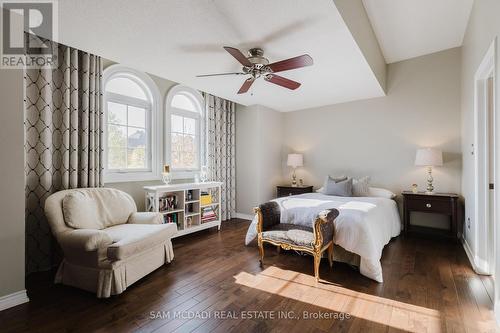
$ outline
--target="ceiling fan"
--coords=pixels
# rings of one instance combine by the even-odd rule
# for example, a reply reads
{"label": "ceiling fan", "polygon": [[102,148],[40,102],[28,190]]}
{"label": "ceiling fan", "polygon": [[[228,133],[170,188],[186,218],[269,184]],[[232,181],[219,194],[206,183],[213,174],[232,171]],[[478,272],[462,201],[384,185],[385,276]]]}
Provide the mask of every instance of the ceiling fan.
{"label": "ceiling fan", "polygon": [[238,92],[238,94],[246,93],[250,88],[255,80],[262,76],[267,81],[286,88],[293,90],[297,89],[301,85],[300,83],[275,74],[275,73],[284,71],[313,65],[313,60],[310,56],[306,54],[292,58],[276,62],[270,64],[268,59],[264,57],[264,51],[260,48],[253,48],[248,51],[249,57],[245,56],[239,49],[225,46],[224,49],[243,65],[242,72],[223,73],[215,74],[198,75],[197,77],[204,77],[230,75],[251,75],[244,82]]}

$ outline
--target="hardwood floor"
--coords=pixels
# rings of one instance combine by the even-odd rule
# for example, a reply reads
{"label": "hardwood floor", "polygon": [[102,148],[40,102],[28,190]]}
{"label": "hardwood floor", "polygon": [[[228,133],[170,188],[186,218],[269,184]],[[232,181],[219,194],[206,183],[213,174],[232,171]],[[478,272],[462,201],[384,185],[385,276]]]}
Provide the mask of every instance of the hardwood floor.
{"label": "hardwood floor", "polygon": [[[0,312],[0,332],[230,332],[396,332],[400,331],[423,332],[496,332],[492,309],[491,290],[492,284],[489,278],[477,276],[472,270],[461,245],[437,240],[398,237],[387,246],[383,254],[384,283],[380,284],[364,277],[347,265],[336,262],[331,270],[326,259],[322,260],[320,274],[322,281],[316,285],[313,275],[313,261],[311,257],[283,251],[279,255],[275,248],[267,247],[264,267],[259,267],[257,246],[244,247],[243,243],[248,221],[234,219],[223,224],[221,232],[209,230],[174,240],[175,260],[136,283],[121,295],[106,299],[98,299],[92,294],[73,288],[52,284],[52,273],[32,275],[27,281],[30,303]],[[307,314],[314,319],[304,319]]]}

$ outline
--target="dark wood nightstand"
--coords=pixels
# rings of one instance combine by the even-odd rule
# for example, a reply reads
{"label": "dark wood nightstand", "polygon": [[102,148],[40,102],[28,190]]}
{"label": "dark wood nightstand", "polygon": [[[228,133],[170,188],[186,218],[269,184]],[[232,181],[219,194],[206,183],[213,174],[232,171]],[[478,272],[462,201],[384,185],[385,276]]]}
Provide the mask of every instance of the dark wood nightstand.
{"label": "dark wood nightstand", "polygon": [[277,197],[281,197],[295,195],[306,193],[312,193],[313,191],[313,186],[301,186],[293,187],[290,185],[287,185],[283,186],[277,186]]}
{"label": "dark wood nightstand", "polygon": [[[451,193],[444,193],[426,194],[422,192],[416,193],[416,194],[410,191],[403,191],[403,209],[404,229],[405,235],[414,232],[421,233],[436,234],[457,240],[458,240],[458,222],[459,208],[458,195]],[[410,214],[412,211],[419,212],[423,212],[447,215],[450,217],[450,230],[442,230],[428,227],[412,226],[410,222]]]}

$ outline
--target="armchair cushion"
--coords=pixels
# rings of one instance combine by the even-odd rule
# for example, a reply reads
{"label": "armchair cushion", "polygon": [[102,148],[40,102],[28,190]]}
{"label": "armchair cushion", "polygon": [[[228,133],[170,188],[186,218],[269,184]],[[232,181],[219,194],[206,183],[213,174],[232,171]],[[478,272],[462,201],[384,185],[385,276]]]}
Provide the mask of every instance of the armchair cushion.
{"label": "armchair cushion", "polygon": [[137,253],[144,251],[164,242],[172,237],[177,231],[177,225],[172,223],[154,225],[136,224],[126,224],[118,225],[103,229],[110,236],[114,243],[107,248],[107,257],[112,260],[118,260],[125,259]]}
{"label": "armchair cushion", "polygon": [[105,232],[100,230],[90,229],[77,229],[64,233],[60,234],[58,238],[60,244],[63,249],[72,249],[90,251],[94,251],[100,248],[104,248],[112,244],[112,240],[110,236]]}
{"label": "armchair cushion", "polygon": [[123,192],[114,189],[106,188],[101,188],[97,189],[77,189],[60,192],[65,196],[61,199],[64,219],[64,224],[68,227],[76,229],[103,229],[115,225],[128,223],[127,222],[131,214],[137,211],[135,204],[131,196]]}
{"label": "armchair cushion", "polygon": [[98,214],[98,209],[97,204],[94,198],[82,192],[75,191],[63,197],[62,204],[63,212],[65,223],[70,227],[77,229],[104,229],[104,224]]}
{"label": "armchair cushion", "polygon": [[127,223],[132,224],[162,224],[163,222],[163,216],[161,213],[151,212],[136,212],[131,214]]}

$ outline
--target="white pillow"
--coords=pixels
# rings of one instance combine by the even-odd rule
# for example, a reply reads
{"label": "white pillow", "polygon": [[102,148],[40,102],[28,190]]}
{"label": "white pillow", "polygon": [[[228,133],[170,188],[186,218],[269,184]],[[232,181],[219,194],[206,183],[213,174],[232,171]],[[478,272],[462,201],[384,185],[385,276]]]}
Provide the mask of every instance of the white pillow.
{"label": "white pillow", "polygon": [[74,192],[64,196],[62,204],[65,223],[70,227],[77,229],[104,229],[104,222],[99,218],[97,204],[95,199],[81,192]]}
{"label": "white pillow", "polygon": [[366,176],[358,179],[353,179],[353,185],[352,190],[353,196],[358,197],[365,197],[369,196],[369,183],[370,177]]}
{"label": "white pillow", "polygon": [[389,190],[382,188],[373,187],[369,187],[369,195],[367,196],[374,197],[379,197],[383,198],[392,199],[396,197],[396,194],[395,194]]}

